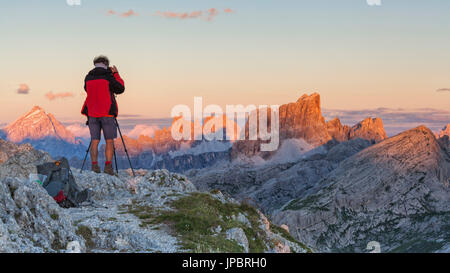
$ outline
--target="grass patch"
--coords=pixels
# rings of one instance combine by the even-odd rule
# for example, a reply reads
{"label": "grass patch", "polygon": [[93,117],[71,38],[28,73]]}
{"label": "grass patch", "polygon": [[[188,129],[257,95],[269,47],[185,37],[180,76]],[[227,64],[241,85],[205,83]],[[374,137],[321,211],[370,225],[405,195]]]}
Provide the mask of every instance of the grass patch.
{"label": "grass patch", "polygon": [[[264,252],[266,244],[258,232],[258,225],[259,215],[255,209],[247,205],[240,205],[229,203],[224,204],[210,195],[203,193],[193,193],[173,201],[169,205],[175,210],[171,211],[165,211],[155,218],[157,221],[169,224],[181,239],[183,249],[194,252],[204,253],[213,252],[236,253],[242,252],[245,250],[235,242],[226,239],[225,231],[235,227],[239,227],[243,229],[248,239],[250,252]],[[235,215],[239,213],[244,213],[252,224],[251,228],[231,218]],[[212,230],[221,225],[223,232],[217,234]]]}
{"label": "grass patch", "polygon": [[95,246],[95,244],[92,239],[93,237],[92,231],[89,227],[82,225],[80,225],[76,231],[76,234],[84,238],[85,240],[86,247],[89,251],[89,249],[93,249]]}
{"label": "grass patch", "polygon": [[60,237],[59,235],[55,230],[54,235],[54,240],[52,242],[51,247],[52,249],[58,251],[56,250],[61,250],[65,248],[65,247],[60,241]]}
{"label": "grass patch", "polygon": [[127,205],[122,208],[126,210],[127,211],[121,212],[119,213],[122,214],[132,214],[139,218],[141,221],[140,227],[143,228],[147,227],[149,225],[155,224],[155,217],[157,213],[157,212],[153,207],[140,205],[136,200],[133,200],[131,205]]}
{"label": "grass patch", "polygon": [[57,220],[59,220],[59,215],[56,213],[54,213],[50,215],[51,218],[56,221]]}

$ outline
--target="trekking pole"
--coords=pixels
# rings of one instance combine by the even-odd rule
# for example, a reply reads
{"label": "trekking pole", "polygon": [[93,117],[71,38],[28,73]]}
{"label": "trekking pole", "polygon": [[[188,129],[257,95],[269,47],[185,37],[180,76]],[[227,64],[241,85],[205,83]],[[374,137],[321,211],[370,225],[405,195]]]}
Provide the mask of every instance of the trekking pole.
{"label": "trekking pole", "polygon": [[83,170],[87,157],[92,144],[92,139],[91,141],[88,148],[86,152],[86,155],[85,155],[81,170],[80,171],[81,174],[83,171]]}
{"label": "trekking pole", "polygon": [[121,132],[119,124],[117,120],[117,118],[115,118],[115,121],[121,138],[124,148],[125,152],[127,156],[128,161],[134,177],[135,177],[135,173],[133,168],[132,165],[127,149]]}
{"label": "trekking pole", "polygon": [[117,158],[115,148],[115,144],[113,147],[114,151],[114,156],[116,171],[118,175],[119,173],[118,169]]}

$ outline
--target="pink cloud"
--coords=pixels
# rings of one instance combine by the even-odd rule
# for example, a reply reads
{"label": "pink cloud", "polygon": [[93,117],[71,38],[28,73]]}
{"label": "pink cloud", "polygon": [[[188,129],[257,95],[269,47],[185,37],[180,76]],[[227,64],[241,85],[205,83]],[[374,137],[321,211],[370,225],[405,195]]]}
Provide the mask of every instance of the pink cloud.
{"label": "pink cloud", "polygon": [[73,135],[77,137],[81,137],[86,138],[90,136],[89,128],[86,126],[82,124],[75,123],[68,126],[66,126],[66,129],[70,131]]}
{"label": "pink cloud", "polygon": [[128,11],[120,14],[120,18],[121,17],[127,18],[126,17],[138,16],[138,13],[137,13],[131,9]]}
{"label": "pink cloud", "polygon": [[29,86],[26,84],[20,84],[19,88],[17,89],[17,93],[20,94],[28,94],[30,90]]}
{"label": "pink cloud", "polygon": [[51,91],[44,95],[48,98],[46,99],[48,99],[52,101],[56,99],[61,98],[73,97],[73,93],[69,92],[61,93],[55,93],[51,92]]}
{"label": "pink cloud", "polygon": [[[203,19],[207,21],[210,21],[220,14],[219,10],[215,8],[211,8],[207,10],[203,10],[188,12],[179,12],[167,11],[161,12],[163,11],[157,11],[155,15],[158,16],[171,19],[178,19],[182,20],[187,19]],[[234,12],[232,9],[228,8],[224,9],[224,13],[230,13]]]}
{"label": "pink cloud", "polygon": [[207,20],[210,21],[214,19],[219,13],[219,11],[217,9],[213,8],[212,8],[208,10],[208,15]]}
{"label": "pink cloud", "polygon": [[203,11],[199,11],[187,12],[174,12],[168,11],[164,12],[158,11],[156,14],[156,15],[167,18],[189,19],[198,18],[202,16],[203,15]]}
{"label": "pink cloud", "polygon": [[126,18],[140,15],[133,10],[131,8],[129,11],[121,13],[119,13],[113,10],[108,10],[106,14],[106,15],[110,16],[114,15],[118,15],[119,17]]}
{"label": "pink cloud", "polygon": [[160,129],[158,126],[152,125],[151,126],[142,124],[137,124],[132,130],[127,133],[127,136],[136,139],[140,137],[138,136],[145,135],[143,136],[153,137],[156,131]]}

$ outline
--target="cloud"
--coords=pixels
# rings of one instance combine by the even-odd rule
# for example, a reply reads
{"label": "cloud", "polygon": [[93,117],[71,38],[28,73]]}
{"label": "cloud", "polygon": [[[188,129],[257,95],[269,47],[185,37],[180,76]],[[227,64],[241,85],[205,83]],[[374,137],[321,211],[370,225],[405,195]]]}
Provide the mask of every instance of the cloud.
{"label": "cloud", "polygon": [[28,94],[30,90],[29,86],[26,84],[20,84],[19,88],[17,89],[17,93],[20,94]]}
{"label": "cloud", "polygon": [[161,119],[156,118],[136,117],[131,117],[134,115],[119,115],[118,121],[121,129],[125,132],[129,132],[133,130],[138,124],[144,124],[150,126],[155,126],[159,128],[168,127],[171,125],[173,119],[171,118],[159,118]]}
{"label": "cloud", "polygon": [[[163,11],[157,11],[155,15],[158,16],[170,19],[178,19],[182,20],[187,19],[203,19],[207,21],[211,21],[217,16],[220,14],[219,10],[215,8],[211,8],[207,10],[201,10],[189,12],[181,12],[167,11],[161,12]],[[232,9],[228,8],[224,9],[224,13],[230,13],[234,12]]]}
{"label": "cloud", "polygon": [[151,126],[143,124],[137,124],[133,129],[127,133],[127,136],[133,138],[137,138],[142,135],[150,137],[153,137],[155,132],[156,131],[160,129],[158,126],[152,125]]}
{"label": "cloud", "polygon": [[368,117],[377,117],[382,118],[387,134],[390,136],[397,134],[408,129],[414,128],[420,125],[425,125],[434,131],[438,131],[444,125],[450,123],[450,111],[430,108],[406,109],[380,108],[375,109],[350,110],[328,109],[323,109],[323,115],[329,120],[337,116],[343,123],[349,125],[353,125]]}
{"label": "cloud", "polygon": [[138,16],[140,15],[133,10],[131,8],[129,11],[120,13],[113,10],[109,10],[107,11],[107,15],[110,16],[116,15],[120,17],[125,18],[136,16]]}
{"label": "cloud", "polygon": [[123,118],[137,118],[141,117],[141,115],[135,114],[121,114],[120,117]]}
{"label": "cloud", "polygon": [[450,92],[450,88],[441,88],[436,91],[438,92]]}
{"label": "cloud", "polygon": [[46,95],[45,93],[46,98],[52,101],[59,98],[63,98],[72,97],[74,96],[73,93],[69,92],[61,93],[54,93],[50,91]]}
{"label": "cloud", "polygon": [[164,11],[166,12],[157,11],[155,15],[170,19],[174,18],[181,19],[189,19],[198,18],[202,16],[203,15],[203,11],[194,11],[187,13],[189,12],[180,12]]}
{"label": "cloud", "polygon": [[66,126],[66,129],[73,133],[74,136],[84,138],[89,138],[90,136],[89,128],[86,125],[78,123],[76,123]]}
{"label": "cloud", "polygon": [[208,15],[207,20],[210,21],[214,19],[219,13],[219,11],[217,9],[213,8],[212,8],[208,10]]}

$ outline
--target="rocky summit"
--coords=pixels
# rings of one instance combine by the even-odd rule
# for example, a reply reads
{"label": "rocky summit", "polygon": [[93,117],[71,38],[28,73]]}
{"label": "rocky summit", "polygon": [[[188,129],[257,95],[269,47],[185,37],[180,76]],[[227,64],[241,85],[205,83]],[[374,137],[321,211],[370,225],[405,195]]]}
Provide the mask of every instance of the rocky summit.
{"label": "rocky summit", "polygon": [[77,169],[71,169],[80,187],[91,189],[93,202],[77,208],[63,209],[48,195],[41,185],[28,179],[30,173],[36,173],[36,165],[52,160],[48,154],[35,150],[29,145],[16,145],[0,140],[0,252],[234,252],[310,252],[309,248],[292,238],[286,230],[274,225],[258,210],[246,204],[238,202],[220,191],[200,192],[186,177],[163,170],[136,170],[137,176],[132,178],[129,170],[120,172],[117,178],[88,171],[82,173]]}
{"label": "rocky summit", "polygon": [[27,113],[20,117],[15,121],[4,128],[4,131],[8,140],[18,143],[27,140],[36,140],[50,137],[66,141],[66,142],[74,144],[76,143],[75,136],[68,130],[51,114],[47,114],[44,109],[38,106],[35,106]]}
{"label": "rocky summit", "polygon": [[439,138],[444,138],[442,137],[449,136],[450,138],[450,124],[447,124],[440,132],[436,134],[436,137]]}
{"label": "rocky summit", "polygon": [[[289,139],[302,139],[316,147],[323,145],[332,140],[340,141],[340,142],[358,138],[366,139],[372,142],[378,142],[387,138],[384,128],[382,120],[378,118],[368,118],[351,127],[342,124],[338,118],[326,122],[322,115],[320,101],[320,95],[316,93],[309,95],[305,94],[299,98],[296,102],[283,105],[279,107],[279,131],[280,143]],[[273,152],[260,152],[260,147],[261,141],[248,141],[248,123],[246,126],[246,141],[236,141],[233,146],[232,153],[232,158],[237,158],[241,156],[251,157],[257,155],[267,158],[273,155]],[[270,117],[268,123],[270,126]]]}

